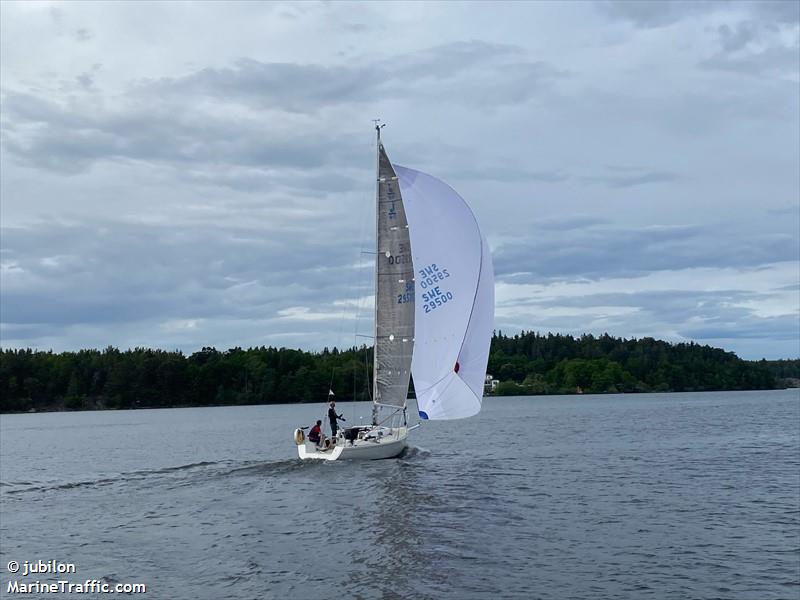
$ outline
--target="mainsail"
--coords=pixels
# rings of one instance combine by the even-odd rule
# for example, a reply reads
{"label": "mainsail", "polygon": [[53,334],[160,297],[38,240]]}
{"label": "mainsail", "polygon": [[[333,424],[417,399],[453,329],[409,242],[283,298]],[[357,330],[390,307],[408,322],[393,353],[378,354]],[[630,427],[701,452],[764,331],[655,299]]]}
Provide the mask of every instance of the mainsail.
{"label": "mainsail", "polygon": [[411,366],[420,416],[424,419],[451,419],[471,416],[480,411],[494,317],[494,289],[492,261],[488,245],[481,233],[474,215],[463,199],[445,183],[427,174],[395,165],[407,220],[413,260],[416,295],[414,305],[414,348]]}
{"label": "mainsail", "polygon": [[[376,409],[381,405],[405,407],[408,389],[414,343],[415,298],[414,287],[414,272],[408,226],[402,195],[395,172],[379,140],[378,149],[376,272],[374,370],[374,400]],[[377,421],[377,410],[372,418]]]}

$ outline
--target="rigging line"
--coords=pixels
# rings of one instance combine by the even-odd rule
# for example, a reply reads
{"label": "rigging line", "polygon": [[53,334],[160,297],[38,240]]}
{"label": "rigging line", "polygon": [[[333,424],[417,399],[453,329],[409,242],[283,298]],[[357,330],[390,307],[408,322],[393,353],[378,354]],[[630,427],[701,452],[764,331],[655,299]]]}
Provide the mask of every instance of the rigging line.
{"label": "rigging line", "polygon": [[[369,355],[370,348],[366,344],[362,344],[364,352],[364,367],[365,369],[364,376],[368,390],[368,400],[372,401],[372,393],[369,375],[370,370]],[[358,337],[369,337],[357,333],[358,327],[361,318],[362,300],[360,297],[357,303],[358,314],[355,320],[355,325],[353,347],[356,354],[362,350],[358,346]],[[354,385],[358,385],[356,383],[357,374],[354,370]]]}
{"label": "rigging line", "polygon": [[[362,216],[359,235],[360,243],[360,250],[357,265],[357,286],[360,290],[362,279],[358,279],[359,274],[363,279],[363,260],[366,224],[366,212],[360,211]],[[358,332],[362,306],[362,296],[357,294],[355,305],[355,312],[353,322],[353,349],[357,358],[358,353],[357,340],[359,336]],[[355,403],[358,397],[358,369],[354,367],[359,363],[357,361],[354,363],[353,376],[353,403],[351,415],[355,423],[356,412],[357,408]]]}
{"label": "rigging line", "polygon": [[[358,284],[358,276],[361,270],[362,264],[361,254],[364,248],[365,226],[365,220],[363,211],[358,211],[362,217],[359,222],[359,234],[358,236],[360,249],[355,269],[351,268],[349,269],[347,285],[345,289],[350,293],[357,287],[353,284]],[[348,308],[348,301],[346,299],[342,301],[342,310],[340,315],[338,332],[336,338],[338,345],[342,345],[344,324]],[[354,318],[354,331],[358,330],[358,321],[360,310],[359,304],[360,299],[357,295],[356,302],[356,306]],[[331,375],[329,383],[329,391],[332,391],[335,377],[336,366],[334,362],[331,369]],[[354,388],[354,400],[355,398],[355,386]],[[330,399],[330,393],[327,398]]]}
{"label": "rigging line", "polygon": [[[366,226],[367,218],[371,211],[358,211],[361,217],[359,238],[360,244],[360,249],[358,263],[358,274],[365,278],[367,273],[361,273],[368,270],[363,268],[363,255],[374,255],[378,253],[374,251],[365,250]],[[354,321],[353,340],[353,350],[357,357],[359,352],[358,343],[358,337],[368,337],[358,335],[359,323],[361,316],[363,296],[358,296],[356,300],[356,309]],[[368,392],[368,399],[372,402],[372,389],[369,375],[370,371],[369,358],[368,360],[369,348],[364,346],[365,354],[364,359],[365,371],[364,375]],[[353,386],[354,402],[357,398],[358,378],[358,370],[355,366],[359,362],[355,362],[353,371]],[[375,138],[371,133],[368,144],[369,150],[374,150],[376,146]],[[364,202],[364,206],[369,206],[372,202],[374,192],[370,189],[369,196],[369,201]],[[359,284],[364,280],[359,278],[358,282]]]}
{"label": "rigging line", "polygon": [[365,346],[365,363],[367,384],[368,392],[368,396],[371,403],[373,400],[373,392],[372,387],[373,383],[370,382],[369,375],[370,371],[369,362],[369,348]]}
{"label": "rigging line", "polygon": [[397,407],[397,410],[393,411],[390,415],[375,425],[379,427],[380,426],[384,423],[385,423],[390,419],[403,410],[406,407]]}
{"label": "rigging line", "polygon": [[[352,292],[355,286],[354,285],[357,281],[358,273],[361,269],[361,259],[360,254],[355,269],[349,269],[348,278],[348,282],[346,288],[347,292]],[[342,345],[344,323],[348,307],[348,303],[346,299],[342,301],[342,309],[339,321],[339,330],[336,337],[338,345]],[[363,217],[360,223],[359,238],[361,242],[361,247],[363,250],[363,243],[365,224]],[[329,390],[332,390],[336,366],[332,366]],[[356,309],[356,320],[358,315],[358,306]]]}

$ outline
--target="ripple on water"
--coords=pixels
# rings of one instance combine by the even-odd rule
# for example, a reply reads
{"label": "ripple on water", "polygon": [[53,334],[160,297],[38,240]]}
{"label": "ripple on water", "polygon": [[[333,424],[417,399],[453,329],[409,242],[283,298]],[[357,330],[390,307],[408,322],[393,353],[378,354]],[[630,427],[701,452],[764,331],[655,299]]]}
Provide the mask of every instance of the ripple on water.
{"label": "ripple on water", "polygon": [[[94,429],[91,415],[70,415],[72,428],[32,422],[15,430],[14,419],[2,421],[0,553],[5,560],[45,556],[78,563],[81,575],[116,581],[144,581],[158,598],[274,598],[341,595],[357,598],[771,598],[796,597],[800,530],[798,451],[800,404],[795,394],[702,394],[576,398],[489,399],[481,416],[451,425],[431,422],[414,432],[413,443],[400,459],[361,464],[298,461],[289,434],[304,407],[252,407],[192,410],[100,415],[115,427]],[[525,441],[508,436],[508,423],[525,423]],[[49,445],[30,446],[30,430]]]}

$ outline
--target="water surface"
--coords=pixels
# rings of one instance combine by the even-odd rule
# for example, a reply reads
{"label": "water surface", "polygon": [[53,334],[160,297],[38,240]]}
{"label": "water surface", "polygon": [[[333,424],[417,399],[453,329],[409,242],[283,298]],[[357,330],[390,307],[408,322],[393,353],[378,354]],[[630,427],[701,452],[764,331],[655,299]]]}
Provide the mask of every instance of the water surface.
{"label": "water surface", "polygon": [[[479,417],[455,422],[427,422],[412,434],[412,447],[401,459],[362,463],[300,463],[291,439],[292,428],[322,418],[324,405],[300,405],[3,415],[0,424],[0,583],[5,598],[8,560],[58,560],[77,564],[76,581],[146,582],[150,599],[281,599],[289,597],[410,598],[656,598],[797,599],[800,592],[800,400],[797,390],[766,392],[506,398],[488,398]],[[369,414],[368,405],[342,403],[350,424]]]}

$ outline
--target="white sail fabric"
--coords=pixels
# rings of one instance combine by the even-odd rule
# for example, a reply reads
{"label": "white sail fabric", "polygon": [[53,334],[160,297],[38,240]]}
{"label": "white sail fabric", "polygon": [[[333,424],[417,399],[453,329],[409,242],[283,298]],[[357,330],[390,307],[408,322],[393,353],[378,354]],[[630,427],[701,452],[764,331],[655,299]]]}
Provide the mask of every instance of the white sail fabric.
{"label": "white sail fabric", "polygon": [[427,174],[394,165],[399,182],[409,229],[415,277],[415,338],[411,368],[420,415],[424,419],[453,419],[471,416],[480,411],[494,317],[494,285],[491,255],[472,212],[463,199],[445,183]]}

